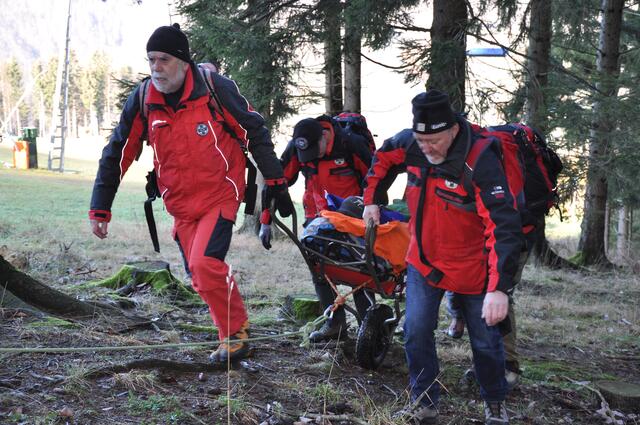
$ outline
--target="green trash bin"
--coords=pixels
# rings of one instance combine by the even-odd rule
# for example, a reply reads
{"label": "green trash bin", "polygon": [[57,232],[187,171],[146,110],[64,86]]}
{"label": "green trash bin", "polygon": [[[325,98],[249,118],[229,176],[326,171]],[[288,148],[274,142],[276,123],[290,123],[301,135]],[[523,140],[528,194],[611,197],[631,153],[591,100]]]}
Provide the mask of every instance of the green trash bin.
{"label": "green trash bin", "polygon": [[37,143],[38,129],[36,128],[26,127],[22,129],[22,140],[28,141],[29,157],[29,168],[38,168],[37,149]]}

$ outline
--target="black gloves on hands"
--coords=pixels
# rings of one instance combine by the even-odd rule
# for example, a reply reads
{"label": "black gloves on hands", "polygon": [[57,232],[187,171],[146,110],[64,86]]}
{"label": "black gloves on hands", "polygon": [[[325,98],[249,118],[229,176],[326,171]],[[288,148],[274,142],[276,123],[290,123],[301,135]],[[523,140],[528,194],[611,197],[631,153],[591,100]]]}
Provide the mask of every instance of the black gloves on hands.
{"label": "black gloves on hands", "polygon": [[264,248],[268,250],[271,248],[271,235],[272,237],[271,229],[271,225],[267,224],[261,224],[259,232],[259,237],[261,241]]}
{"label": "black gloves on hands", "polygon": [[265,186],[262,192],[262,209],[269,209],[271,206],[271,201],[275,200],[275,207],[278,211],[281,217],[287,217],[291,215],[294,207],[288,191],[286,183],[280,183],[282,184],[266,185]]}

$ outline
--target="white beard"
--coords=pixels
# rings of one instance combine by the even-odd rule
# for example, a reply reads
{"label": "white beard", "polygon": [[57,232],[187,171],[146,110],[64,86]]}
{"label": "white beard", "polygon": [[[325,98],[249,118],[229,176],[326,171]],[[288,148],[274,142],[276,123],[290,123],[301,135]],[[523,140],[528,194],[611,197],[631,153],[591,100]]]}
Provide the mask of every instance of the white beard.
{"label": "white beard", "polygon": [[436,160],[436,159],[428,155],[425,155],[429,162],[434,165],[438,165],[442,164],[445,160],[445,158],[440,158]]}

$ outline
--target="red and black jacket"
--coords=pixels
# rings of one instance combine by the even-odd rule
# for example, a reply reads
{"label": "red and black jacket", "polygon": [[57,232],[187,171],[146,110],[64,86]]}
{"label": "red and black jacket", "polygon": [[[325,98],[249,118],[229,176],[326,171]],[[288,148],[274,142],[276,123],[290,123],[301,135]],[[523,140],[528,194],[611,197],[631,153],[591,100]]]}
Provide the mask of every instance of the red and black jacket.
{"label": "red and black jacket", "polygon": [[406,197],[411,217],[410,227],[411,239],[406,261],[416,268],[433,286],[465,294],[476,294],[498,290],[507,293],[511,293],[523,241],[520,214],[507,183],[499,153],[495,143],[489,143],[477,160],[472,176],[472,183],[476,204],[476,212],[455,206],[467,197],[467,192],[462,182],[464,167],[468,166],[466,159],[473,145],[482,137],[473,131],[466,120],[459,118],[460,130],[448,152],[446,160],[440,165],[431,165],[419,148],[410,129],[406,129],[387,140],[375,154],[366,181],[364,196],[365,205],[373,204],[388,187],[398,173],[406,171],[408,175]]}
{"label": "red and black jacket", "polygon": [[330,132],[330,136],[325,156],[313,161],[301,163],[298,158],[293,140],[291,140],[280,158],[289,187],[295,183],[300,172],[305,176],[305,191],[303,197],[303,202],[306,218],[313,218],[322,210],[327,208],[325,192],[344,198],[354,195],[361,195],[364,179],[371,163],[371,155],[366,138],[354,133],[347,133],[332,119],[319,119],[320,124]]}
{"label": "red and black jacket", "polygon": [[[131,164],[141,153],[143,140],[148,140],[154,151],[154,166],[157,176],[157,182],[168,212],[178,219],[197,219],[213,206],[221,206],[225,219],[234,220],[239,204],[243,199],[245,187],[245,157],[239,142],[243,143],[251,153],[267,182],[283,182],[283,172],[273,148],[269,133],[265,126],[263,117],[257,113],[240,93],[234,81],[218,74],[213,74],[216,92],[223,109],[224,117],[212,110],[209,103],[210,92],[193,62],[186,75],[181,98],[175,111],[165,103],[164,95],[156,90],[153,84],[149,84],[145,102],[148,106],[148,118],[144,118],[140,103],[139,86],[129,96],[124,106],[118,126],[114,129],[108,144],[103,151],[94,185],[90,208],[90,217],[102,221],[110,221],[111,207],[120,182]],[[235,138],[228,132],[229,128],[235,133]]]}

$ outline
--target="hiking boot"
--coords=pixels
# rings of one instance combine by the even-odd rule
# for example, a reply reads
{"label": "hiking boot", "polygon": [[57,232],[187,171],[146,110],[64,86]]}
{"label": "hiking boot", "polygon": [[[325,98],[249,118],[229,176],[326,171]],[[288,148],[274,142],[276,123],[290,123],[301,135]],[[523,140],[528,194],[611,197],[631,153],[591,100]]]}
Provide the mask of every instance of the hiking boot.
{"label": "hiking boot", "polygon": [[246,321],[242,326],[240,330],[228,338],[229,342],[222,342],[216,350],[208,357],[212,363],[224,363],[229,361],[234,362],[246,357],[249,351],[249,343],[245,341],[249,336],[248,326],[250,322]]}
{"label": "hiking boot", "polygon": [[309,336],[309,340],[314,343],[319,342],[335,339],[342,339],[346,338],[348,326],[345,322],[333,324],[328,320],[324,322],[321,328],[317,330],[312,332]]}
{"label": "hiking boot", "polygon": [[433,425],[437,423],[438,412],[436,408],[432,406],[428,407],[421,404],[415,405],[413,404],[406,407],[392,416],[394,420],[402,421],[401,423],[413,425]]}
{"label": "hiking boot", "polygon": [[509,421],[506,409],[503,402],[485,402],[485,425],[508,425]]}
{"label": "hiking boot", "polygon": [[449,326],[447,331],[447,335],[454,339],[458,339],[462,337],[464,333],[464,328],[465,326],[463,318],[453,318]]}

